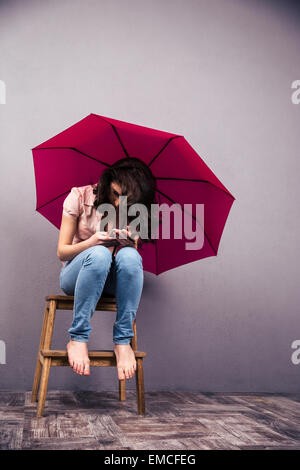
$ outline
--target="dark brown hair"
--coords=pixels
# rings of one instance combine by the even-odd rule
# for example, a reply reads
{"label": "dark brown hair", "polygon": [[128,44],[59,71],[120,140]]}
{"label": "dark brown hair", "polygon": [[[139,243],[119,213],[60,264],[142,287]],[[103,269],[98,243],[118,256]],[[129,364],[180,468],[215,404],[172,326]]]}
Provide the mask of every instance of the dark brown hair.
{"label": "dark brown hair", "polygon": [[[119,160],[103,171],[96,187],[93,192],[96,196],[93,204],[96,208],[101,204],[106,203],[110,203],[109,195],[111,190],[111,183],[114,182],[120,185],[122,189],[122,194],[127,196],[127,208],[134,204],[139,203],[145,205],[147,209],[148,219],[148,238],[139,238],[137,246],[141,246],[145,243],[155,243],[151,236],[151,205],[156,203],[155,195],[156,189],[156,181],[148,165],[138,158],[134,157],[126,157]],[[128,224],[137,216],[128,216]],[[140,223],[136,228],[140,231]]]}

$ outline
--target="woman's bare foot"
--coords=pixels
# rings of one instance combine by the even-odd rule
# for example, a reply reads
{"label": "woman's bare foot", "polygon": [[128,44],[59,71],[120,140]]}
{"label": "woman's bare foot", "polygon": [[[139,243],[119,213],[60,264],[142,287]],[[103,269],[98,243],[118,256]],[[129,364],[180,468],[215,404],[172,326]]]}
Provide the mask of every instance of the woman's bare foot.
{"label": "woman's bare foot", "polygon": [[117,361],[118,375],[118,380],[128,379],[132,378],[136,370],[136,362],[135,355],[132,349],[130,344],[115,344],[114,349]]}
{"label": "woman's bare foot", "polygon": [[78,341],[70,340],[66,347],[68,353],[68,357],[70,365],[77,374],[81,375],[90,375],[90,361],[88,356],[88,352],[87,343]]}

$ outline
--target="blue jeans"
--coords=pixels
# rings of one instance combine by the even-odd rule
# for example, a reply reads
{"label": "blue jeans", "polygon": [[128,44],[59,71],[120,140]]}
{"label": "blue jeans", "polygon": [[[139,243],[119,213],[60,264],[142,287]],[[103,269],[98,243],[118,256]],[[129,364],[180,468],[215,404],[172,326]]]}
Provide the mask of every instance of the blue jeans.
{"label": "blue jeans", "polygon": [[123,246],[114,256],[104,245],[97,245],[83,251],[65,263],[60,272],[60,286],[66,295],[74,295],[74,306],[72,327],[68,330],[73,341],[88,342],[91,330],[90,321],[102,292],[116,296],[117,312],[116,320],[113,327],[113,343],[118,344],[130,344],[131,339],[134,335],[133,330],[133,324],[139,304],[142,292],[144,279],[142,257],[134,247]]}

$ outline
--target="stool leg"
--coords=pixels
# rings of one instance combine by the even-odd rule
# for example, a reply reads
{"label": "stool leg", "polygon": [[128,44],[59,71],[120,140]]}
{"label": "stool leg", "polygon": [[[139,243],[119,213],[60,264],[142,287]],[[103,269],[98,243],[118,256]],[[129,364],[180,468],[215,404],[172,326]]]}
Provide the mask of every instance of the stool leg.
{"label": "stool leg", "polygon": [[[48,382],[51,364],[51,358],[47,357],[44,357],[42,377],[41,380],[39,396],[38,401],[37,413],[37,417],[42,417],[46,398]],[[49,311],[48,318],[45,335],[43,347],[45,349],[50,349],[51,345],[54,325],[56,310],[56,300],[51,300],[49,304]]]}
{"label": "stool leg", "polygon": [[[136,382],[137,402],[138,414],[145,414],[145,408],[144,385],[143,362],[143,358],[136,358],[136,375],[135,373]],[[133,329],[134,335],[131,341],[131,345],[134,352],[138,350],[137,343],[137,338],[136,317],[133,322]]]}
{"label": "stool leg", "polygon": [[126,380],[124,379],[120,380],[119,381],[119,400],[121,401],[125,401],[126,399]]}
{"label": "stool leg", "polygon": [[49,309],[49,313],[48,318],[45,335],[43,347],[45,349],[50,349],[52,340],[54,324],[56,311],[56,301],[54,300],[50,300]]}
{"label": "stool leg", "polygon": [[40,361],[40,352],[43,348],[45,337],[48,318],[49,308],[49,304],[47,301],[46,304],[44,312],[44,316],[41,334],[39,347],[37,360],[36,363],[35,372],[32,390],[31,401],[32,403],[37,401],[37,397],[42,369],[42,365]]}
{"label": "stool leg", "polygon": [[133,321],[133,324],[132,324],[134,336],[131,339],[130,343],[133,350],[133,351],[137,351],[137,336],[136,321],[136,317]]}
{"label": "stool leg", "polygon": [[145,405],[144,388],[144,384],[143,363],[143,358],[136,358],[137,363],[136,374],[136,382],[137,402],[138,414],[141,415],[141,414],[145,414]]}
{"label": "stool leg", "polygon": [[51,358],[44,358],[43,370],[41,382],[40,387],[39,397],[37,411],[37,417],[42,417],[44,409],[47,391],[48,382],[50,369],[51,365]]}

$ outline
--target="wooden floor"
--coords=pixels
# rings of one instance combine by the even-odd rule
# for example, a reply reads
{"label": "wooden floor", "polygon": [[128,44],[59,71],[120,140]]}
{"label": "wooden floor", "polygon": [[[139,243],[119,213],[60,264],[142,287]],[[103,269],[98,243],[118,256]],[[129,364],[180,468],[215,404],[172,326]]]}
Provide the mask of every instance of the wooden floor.
{"label": "wooden floor", "polygon": [[44,417],[36,418],[36,405],[30,402],[31,392],[9,391],[0,391],[0,449],[83,449],[155,450],[266,449],[300,449],[300,394],[203,393],[197,392],[149,392],[145,393],[146,407],[146,416],[137,415],[135,390],[127,390],[126,402],[118,401],[118,392],[64,391],[48,391],[47,395]]}

